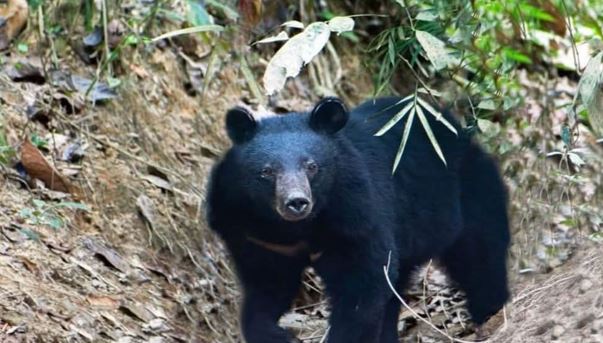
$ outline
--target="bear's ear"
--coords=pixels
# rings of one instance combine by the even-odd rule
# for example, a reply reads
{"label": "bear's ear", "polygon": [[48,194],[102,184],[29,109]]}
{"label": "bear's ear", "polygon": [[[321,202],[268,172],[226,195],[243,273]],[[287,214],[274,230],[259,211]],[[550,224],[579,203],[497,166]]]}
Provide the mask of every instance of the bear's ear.
{"label": "bear's ear", "polygon": [[330,134],[336,133],[344,127],[348,120],[349,114],[344,104],[337,98],[329,97],[321,100],[313,109],[310,116],[310,126],[314,131]]}
{"label": "bear's ear", "polygon": [[255,119],[251,113],[246,109],[242,107],[235,107],[227,112],[226,119],[226,130],[229,137],[233,143],[240,144],[250,140],[255,134],[257,124]]}

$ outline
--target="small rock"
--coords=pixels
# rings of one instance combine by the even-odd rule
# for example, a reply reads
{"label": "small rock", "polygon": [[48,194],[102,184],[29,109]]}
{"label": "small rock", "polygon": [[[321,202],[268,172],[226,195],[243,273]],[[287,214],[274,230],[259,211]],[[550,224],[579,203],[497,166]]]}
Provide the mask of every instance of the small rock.
{"label": "small rock", "polygon": [[593,287],[593,282],[588,279],[583,279],[580,283],[579,290],[580,288],[580,293],[584,293],[588,291]]}
{"label": "small rock", "polygon": [[561,325],[555,325],[552,330],[552,331],[551,335],[553,339],[557,339],[561,337],[564,333],[565,332],[565,328]]}
{"label": "small rock", "polygon": [[603,317],[602,319],[598,319],[593,322],[592,327],[592,333],[602,333],[603,335]]}

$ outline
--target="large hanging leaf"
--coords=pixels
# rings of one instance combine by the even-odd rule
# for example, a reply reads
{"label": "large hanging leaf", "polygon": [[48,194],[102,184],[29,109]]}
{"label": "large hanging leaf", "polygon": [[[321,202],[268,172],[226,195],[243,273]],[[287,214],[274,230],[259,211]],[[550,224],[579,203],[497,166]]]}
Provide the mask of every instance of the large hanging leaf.
{"label": "large hanging leaf", "polygon": [[416,37],[418,41],[426,53],[428,58],[437,70],[441,70],[445,68],[450,65],[458,64],[458,60],[453,56],[449,54],[446,48],[445,43],[440,40],[428,32],[420,30],[416,30]]}
{"label": "large hanging leaf", "polygon": [[589,121],[593,130],[597,136],[603,136],[603,92],[602,88],[603,82],[603,52],[599,52],[595,57],[591,58],[587,64],[578,86],[580,96],[583,103],[588,110]]}
{"label": "large hanging leaf", "polygon": [[311,61],[311,59],[321,51],[328,41],[330,34],[330,28],[325,22],[316,22],[307,26],[305,30],[289,39],[277,52],[272,58],[269,63],[264,74],[263,81],[265,90],[268,95],[272,95],[284,87],[287,78],[297,76],[303,66]]}

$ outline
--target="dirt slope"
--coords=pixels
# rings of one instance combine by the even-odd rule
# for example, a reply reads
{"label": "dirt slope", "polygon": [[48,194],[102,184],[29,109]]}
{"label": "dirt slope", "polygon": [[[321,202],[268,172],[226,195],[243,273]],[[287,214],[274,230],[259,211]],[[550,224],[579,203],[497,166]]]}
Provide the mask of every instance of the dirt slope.
{"label": "dirt slope", "polygon": [[[79,198],[49,190],[35,183],[26,184],[11,163],[0,171],[0,342],[240,342],[237,323],[238,288],[223,246],[203,223],[203,189],[210,166],[228,144],[221,126],[225,109],[251,96],[237,62],[226,53],[203,99],[199,94],[188,95],[186,63],[174,49],[165,48],[142,55],[135,52],[128,64],[123,64],[122,84],[118,95],[103,104],[83,104],[73,111],[74,96],[47,82],[14,81],[6,70],[19,61],[7,58],[0,73],[1,120],[10,144],[18,149],[24,137],[39,136],[49,144],[41,151],[48,161],[78,189]],[[533,99],[521,112],[533,119],[530,128],[504,130],[497,138],[517,148],[503,155],[502,167],[511,189],[514,238],[510,267],[515,298],[507,311],[507,322],[495,317],[491,327],[501,327],[492,342],[601,342],[602,299],[601,246],[595,243],[600,224],[601,176],[595,172],[601,157],[573,183],[567,183],[568,175],[543,158],[533,141],[553,150],[558,142],[559,114],[542,115],[546,109]],[[431,267],[419,277],[407,300],[416,312],[444,331],[467,340],[475,338],[464,311],[462,295],[449,287],[441,273]],[[324,334],[328,312],[318,287],[320,281],[310,274],[295,311],[283,319],[283,324],[299,331],[305,342],[320,342]],[[407,311],[403,311],[400,326],[405,342],[449,342]],[[357,83],[345,95],[352,103],[368,95],[371,85],[356,58],[343,58],[346,76]],[[313,99],[307,81],[302,78],[290,87],[284,107],[298,110]],[[92,76],[95,70],[73,57],[63,61],[64,71],[72,75]],[[81,161],[62,161],[67,146],[78,140],[85,147]],[[87,205],[88,211],[59,205],[74,202]],[[583,130],[581,145],[589,146],[590,135]],[[496,147],[500,142],[495,139],[485,144]],[[31,107],[37,109],[35,118],[31,116]]]}

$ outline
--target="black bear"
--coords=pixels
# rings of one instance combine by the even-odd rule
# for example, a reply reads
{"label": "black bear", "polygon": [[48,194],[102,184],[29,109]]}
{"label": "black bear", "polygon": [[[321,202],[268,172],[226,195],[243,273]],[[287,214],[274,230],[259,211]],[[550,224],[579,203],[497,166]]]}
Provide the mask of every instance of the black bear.
{"label": "black bear", "polygon": [[248,343],[281,343],[297,341],[290,333],[278,326],[278,320],[288,310],[299,289],[304,268],[312,266],[324,281],[331,308],[328,343],[398,343],[397,326],[400,305],[388,285],[382,267],[390,261],[389,277],[399,291],[403,291],[413,270],[433,257],[439,260],[452,280],[467,294],[469,312],[478,326],[503,307],[508,297],[506,258],[509,241],[506,191],[495,163],[462,129],[450,114],[443,115],[460,133],[455,134],[429,113],[425,114],[446,159],[446,165],[440,160],[419,121],[415,119],[399,167],[392,175],[393,161],[401,141],[405,118],[380,138],[373,134],[406,105],[401,99],[392,97],[371,100],[348,112],[340,100],[333,98],[322,99],[309,113],[294,113],[257,120],[244,108],[234,108],[226,114],[226,131],[234,144],[212,171],[208,185],[207,214],[209,226],[221,236],[233,258],[244,293],[241,318],[242,334]]}

